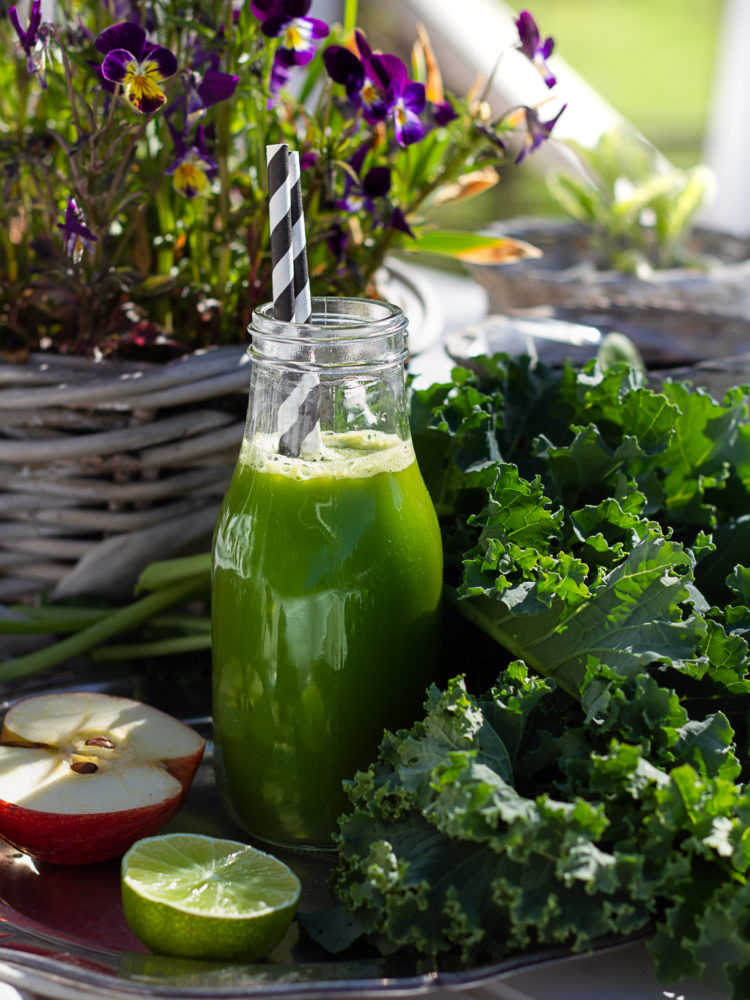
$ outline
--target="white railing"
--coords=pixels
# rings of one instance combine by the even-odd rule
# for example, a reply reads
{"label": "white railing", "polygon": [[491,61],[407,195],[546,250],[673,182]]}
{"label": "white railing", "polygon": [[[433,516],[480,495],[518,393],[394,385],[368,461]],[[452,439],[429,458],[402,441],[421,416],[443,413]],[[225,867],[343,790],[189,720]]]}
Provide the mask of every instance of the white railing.
{"label": "white railing", "polygon": [[[417,23],[422,22],[428,31],[446,82],[454,92],[465,92],[479,76],[487,79],[495,67],[499,53],[504,52],[499,69],[493,79],[490,100],[496,115],[517,104],[533,104],[549,99],[550,93],[539,74],[524,56],[516,50],[518,35],[514,20],[519,11],[500,0],[407,0],[380,0],[405,40],[412,36]],[[586,146],[593,146],[601,134],[623,121],[623,117],[558,54],[553,54],[549,64],[559,81],[555,89],[555,103],[549,104],[551,118],[562,101],[568,105],[552,134],[559,139],[573,139]],[[577,162],[560,143],[548,142],[536,152],[530,161],[537,169],[545,170],[552,166],[578,171]]]}

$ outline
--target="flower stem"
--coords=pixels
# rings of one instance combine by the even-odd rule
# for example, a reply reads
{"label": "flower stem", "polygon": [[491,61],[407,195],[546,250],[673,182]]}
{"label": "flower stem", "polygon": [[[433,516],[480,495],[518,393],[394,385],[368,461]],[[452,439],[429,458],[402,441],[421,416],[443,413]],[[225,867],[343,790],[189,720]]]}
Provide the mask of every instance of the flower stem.
{"label": "flower stem", "polygon": [[345,32],[350,33],[354,31],[357,22],[358,4],[358,0],[345,0],[344,11],[344,20],[343,24]]}

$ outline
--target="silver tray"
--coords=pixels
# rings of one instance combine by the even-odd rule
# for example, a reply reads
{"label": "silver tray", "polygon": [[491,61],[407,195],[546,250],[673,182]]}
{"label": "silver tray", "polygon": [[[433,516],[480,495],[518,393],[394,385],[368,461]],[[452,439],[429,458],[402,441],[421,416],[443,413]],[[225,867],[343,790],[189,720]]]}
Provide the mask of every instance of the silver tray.
{"label": "silver tray", "polygon": [[[114,1000],[161,997],[177,1000],[229,1000],[233,998],[306,998],[323,997],[414,996],[434,989],[463,990],[519,971],[574,957],[563,949],[518,954],[500,963],[473,968],[441,968],[430,960],[403,953],[385,957],[362,946],[336,959],[297,933],[296,923],[268,961],[252,964],[227,964],[152,955],[134,936],[125,921],[120,900],[119,860],[74,868],[37,862],[0,840],[0,981],[42,996],[70,1000],[92,997]],[[249,840],[224,813],[214,787],[210,742],[183,809],[164,829]],[[159,702],[158,707],[169,710],[163,698],[144,697],[143,679],[117,676],[86,682],[69,673],[46,681],[0,686],[0,713],[21,697],[44,691],[95,689]],[[315,912],[332,905],[326,882],[336,859],[332,853],[274,852],[295,870],[304,885],[299,912]],[[178,685],[167,685],[167,700],[176,703],[175,713],[209,736],[210,720],[192,716]],[[198,691],[194,700],[205,705],[205,692]],[[602,945],[610,949],[625,942],[619,941]]]}

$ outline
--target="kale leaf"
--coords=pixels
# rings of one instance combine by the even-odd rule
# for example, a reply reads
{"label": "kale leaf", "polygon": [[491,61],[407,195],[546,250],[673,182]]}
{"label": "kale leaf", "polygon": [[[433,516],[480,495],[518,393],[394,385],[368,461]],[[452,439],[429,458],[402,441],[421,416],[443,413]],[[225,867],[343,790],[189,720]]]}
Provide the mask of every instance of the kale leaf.
{"label": "kale leaf", "polygon": [[[451,382],[412,393],[412,431],[417,455],[442,525],[448,606],[464,623],[460,658],[443,690],[431,688],[423,717],[411,729],[385,735],[377,761],[347,784],[353,809],[340,820],[340,861],[331,883],[349,916],[345,941],[332,920],[314,933],[332,949],[363,931],[386,950],[405,947],[433,957],[446,967],[496,959],[519,950],[563,945],[578,951],[609,935],[649,932],[659,975],[667,981],[698,974],[720,940],[735,998],[743,996],[750,980],[750,794],[746,792],[750,695],[750,435],[744,389],[731,390],[721,403],[684,383],[649,384],[643,374],[623,366],[603,372],[593,365],[556,371],[499,356],[475,360],[476,374],[456,368]],[[495,659],[494,684],[482,687],[477,666],[482,641]]]}

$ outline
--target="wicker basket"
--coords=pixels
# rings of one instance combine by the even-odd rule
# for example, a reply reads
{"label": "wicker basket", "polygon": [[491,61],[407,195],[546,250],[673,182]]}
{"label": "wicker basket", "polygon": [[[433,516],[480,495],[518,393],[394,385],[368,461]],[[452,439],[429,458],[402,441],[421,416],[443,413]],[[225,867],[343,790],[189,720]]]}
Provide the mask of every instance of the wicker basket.
{"label": "wicker basket", "polygon": [[219,504],[228,483],[238,452],[246,413],[249,367],[244,347],[212,348],[163,365],[85,361],[74,357],[33,355],[27,364],[0,364],[0,600],[33,599],[49,588],[55,598],[85,593],[117,598],[130,596],[139,571],[152,560],[169,558],[208,547]]}

